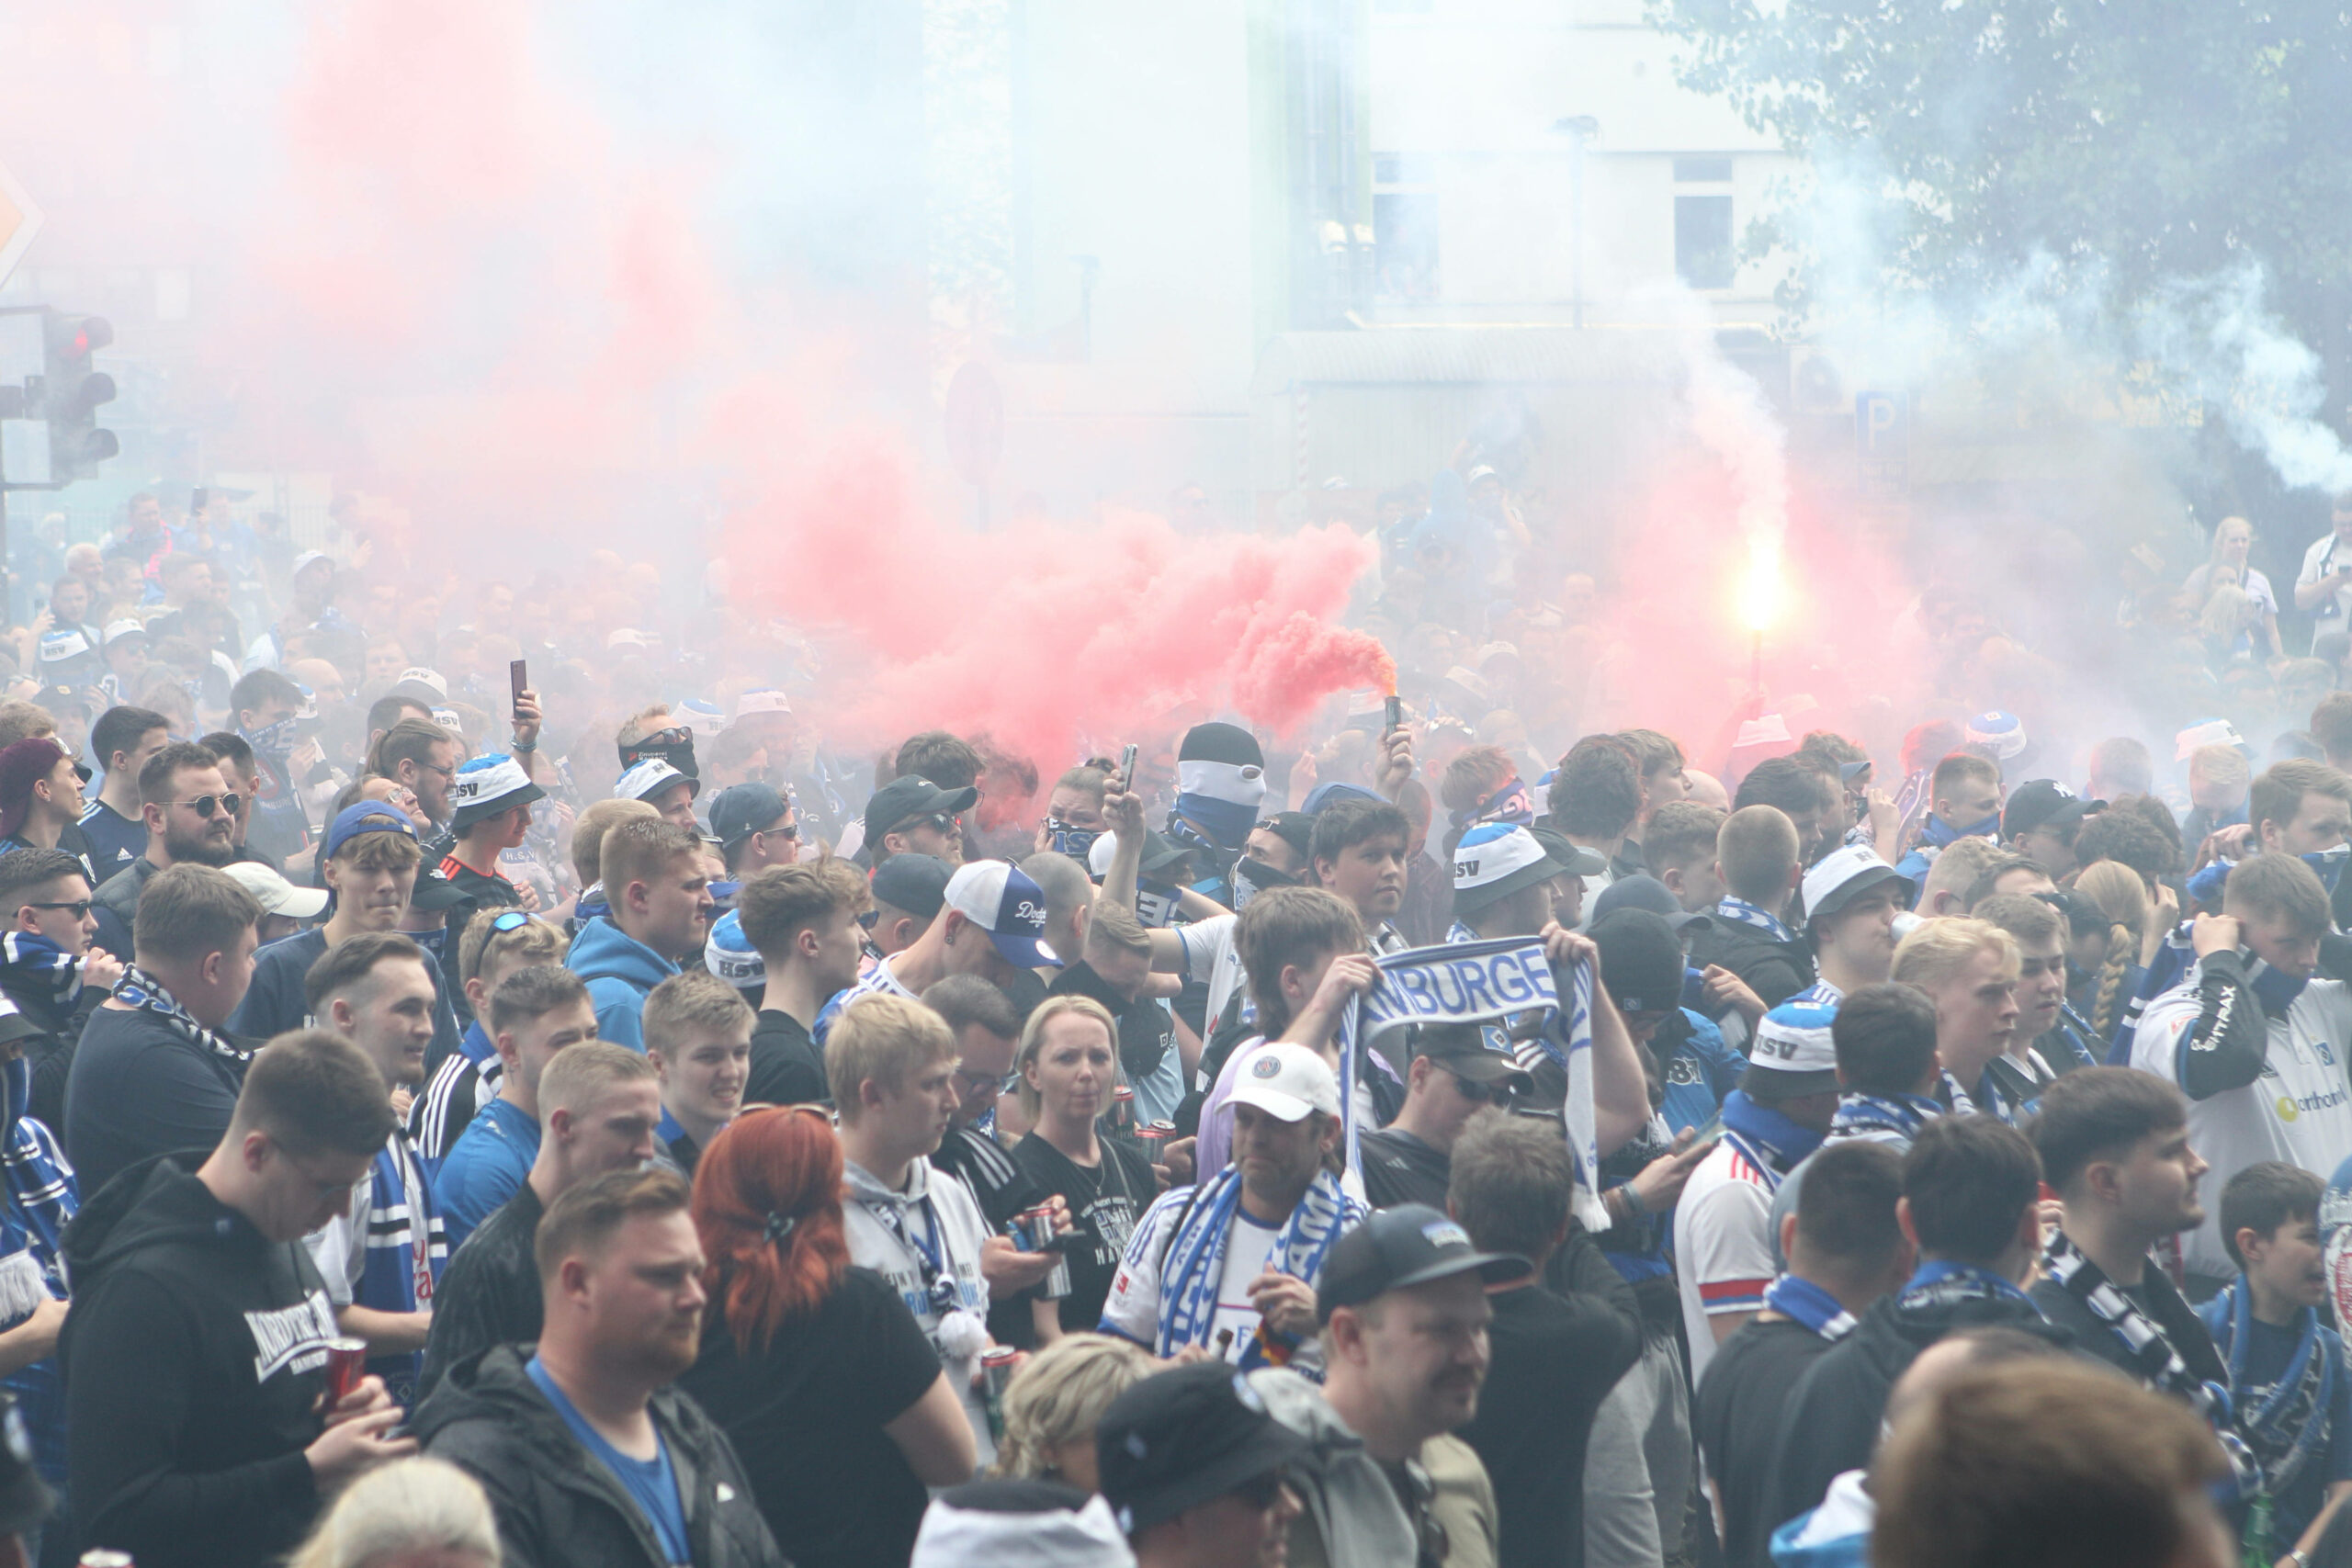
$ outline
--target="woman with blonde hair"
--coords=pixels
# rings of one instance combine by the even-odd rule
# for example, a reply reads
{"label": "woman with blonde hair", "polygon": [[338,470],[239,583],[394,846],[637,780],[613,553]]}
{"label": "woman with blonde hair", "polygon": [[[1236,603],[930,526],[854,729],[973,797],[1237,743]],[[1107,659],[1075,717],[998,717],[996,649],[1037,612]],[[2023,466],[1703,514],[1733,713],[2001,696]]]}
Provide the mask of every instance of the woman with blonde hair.
{"label": "woman with blonde hair", "polygon": [[2074,892],[2093,901],[2111,922],[2108,952],[2099,970],[2087,1013],[2100,1040],[2111,1040],[2115,1028],[2169,930],[2177,908],[2177,897],[2168,886],[2161,888],[2162,904],[2151,898],[2146,878],[2119,862],[2102,861],[2085,868],[2075,878]]}
{"label": "woman with blonde hair", "polygon": [[304,1543],[287,1562],[290,1568],[500,1568],[501,1550],[493,1512],[481,1485],[458,1467],[443,1460],[422,1456],[399,1460],[366,1472],[340,1494]]}
{"label": "woman with blonde hair", "polygon": [[2267,646],[2274,653],[2279,647],[2277,632],[2278,600],[2267,576],[2250,563],[2250,549],[2255,536],[2251,524],[2244,517],[2233,516],[2222,519],[2215,527],[2208,561],[2193,570],[2183,588],[2193,604],[2204,604],[2214,588],[2226,580],[2237,585],[2256,606],[2258,621],[2263,627]]}
{"label": "woman with blonde hair", "polygon": [[690,1211],[707,1261],[703,1283],[708,1294],[699,1359],[678,1382],[728,1434],[756,1492],[756,1502],[785,1555],[801,1568],[847,1568],[908,1560],[928,1500],[926,1488],[969,1481],[976,1463],[976,1437],[937,1355],[901,1295],[877,1273],[851,1265],[842,1206],[843,1154],[824,1110],[806,1105],[750,1111],[718,1134],[698,1160]]}
{"label": "woman with blonde hair", "polygon": [[1098,1321],[1135,1224],[1160,1190],[1150,1163],[1136,1146],[1101,1136],[1097,1120],[1111,1108],[1119,1071],[1115,1023],[1102,1003],[1081,995],[1052,996],[1030,1015],[1014,1064],[1018,1096],[1032,1130],[1012,1149],[1012,1158],[1046,1194],[1066,1200],[1072,1226],[1063,1238],[1069,1289],[1058,1299],[1042,1303],[1035,1317],[1039,1340],[1047,1343],[1062,1333],[1091,1329]]}
{"label": "woman with blonde hair", "polygon": [[1054,1479],[1090,1493],[1098,1489],[1093,1431],[1102,1413],[1121,1392],[1160,1368],[1153,1357],[1129,1340],[1091,1332],[1066,1334],[1025,1362],[1012,1381],[1003,1399],[1005,1430],[993,1473],[1004,1479]]}

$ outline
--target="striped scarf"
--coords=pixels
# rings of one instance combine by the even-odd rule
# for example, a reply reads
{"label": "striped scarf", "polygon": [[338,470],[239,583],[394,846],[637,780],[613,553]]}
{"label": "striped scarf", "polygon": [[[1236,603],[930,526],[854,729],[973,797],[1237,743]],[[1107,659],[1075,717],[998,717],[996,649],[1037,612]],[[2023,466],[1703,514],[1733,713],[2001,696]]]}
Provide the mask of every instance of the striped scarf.
{"label": "striped scarf", "polygon": [[2275,1498],[2290,1489],[2311,1459],[2330,1443],[2334,1382],[2339,1374],[2337,1346],[2321,1328],[2315,1308],[2303,1308],[2297,1322],[2298,1344],[2289,1363],[2258,1405],[2242,1402],[2252,1390],[2246,1373],[2251,1316],[2250,1290],[2242,1277],[2229,1285],[2200,1314],[2229,1368],[2231,1394],[2238,1403],[2235,1429],[2260,1462],[2267,1494]]}
{"label": "striped scarf", "polygon": [[[1156,1354],[1170,1358],[1187,1346],[1207,1347],[1213,1330],[1226,1250],[1241,1193],[1239,1168],[1229,1165],[1196,1190],[1170,1240],[1162,1269]],[[1266,1267],[1315,1285],[1336,1237],[1365,1218],[1370,1210],[1345,1193],[1330,1172],[1322,1169],[1274,1236]],[[1269,1364],[1261,1340],[1254,1340],[1246,1348],[1240,1365],[1246,1370]]]}
{"label": "striped scarf", "polygon": [[81,961],[47,938],[37,933],[16,931],[0,938],[0,988],[32,1022],[53,1033],[62,1029],[70,1019],[81,991]]}
{"label": "striped scarf", "polygon": [[250,1064],[254,1052],[239,1048],[232,1040],[200,1024],[161,983],[134,964],[127,964],[111,995],[115,1000],[161,1015],[170,1029],[198,1048],[236,1063],[241,1068]]}
{"label": "striped scarf", "polygon": [[1885,1096],[1850,1090],[1842,1096],[1833,1118],[1826,1143],[1857,1140],[1909,1145],[1928,1120],[1946,1114],[1944,1106],[1930,1097],[1906,1094]]}
{"label": "striped scarf", "polygon": [[2143,1313],[2062,1230],[2052,1236],[2044,1252],[2044,1272],[2109,1328],[2130,1352],[2147,1385],[2182,1397],[2216,1427],[2227,1426],[2232,1410],[2227,1391],[2195,1377],[2161,1326]]}
{"label": "striped scarf", "polygon": [[1794,937],[1783,921],[1771,913],[1736,897],[1726,896],[1717,903],[1714,912],[1718,918],[1760,930],[1776,942],[1792,942]]}
{"label": "striped scarf", "polygon": [[1835,1343],[1858,1327],[1858,1320],[1826,1290],[1792,1273],[1783,1273],[1765,1291],[1764,1306],[1800,1324],[1827,1342]]}

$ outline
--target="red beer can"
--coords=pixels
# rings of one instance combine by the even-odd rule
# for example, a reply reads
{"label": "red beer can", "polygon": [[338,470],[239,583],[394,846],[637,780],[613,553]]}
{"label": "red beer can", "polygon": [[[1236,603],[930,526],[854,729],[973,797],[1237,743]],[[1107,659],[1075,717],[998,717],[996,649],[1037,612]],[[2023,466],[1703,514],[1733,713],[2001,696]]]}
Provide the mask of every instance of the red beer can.
{"label": "red beer can", "polygon": [[357,1388],[366,1374],[367,1346],[365,1340],[355,1337],[338,1337],[327,1341],[328,1359],[325,1369],[328,1394],[328,1404],[331,1408]]}

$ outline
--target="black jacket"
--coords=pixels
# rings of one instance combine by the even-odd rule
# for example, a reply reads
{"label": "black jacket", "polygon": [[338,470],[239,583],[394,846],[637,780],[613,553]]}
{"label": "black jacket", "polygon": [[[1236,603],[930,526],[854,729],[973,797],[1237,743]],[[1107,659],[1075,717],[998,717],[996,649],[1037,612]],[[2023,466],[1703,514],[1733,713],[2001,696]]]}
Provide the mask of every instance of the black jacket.
{"label": "black jacket", "polygon": [[62,1238],[75,1292],[60,1350],[66,1382],[70,1495],[80,1545],[128,1551],[145,1568],[228,1568],[276,1560],[299,1542],[320,1502],[303,1450],[323,1429],[313,1405],[322,1389],[328,1341],[339,1333],[326,1291],[303,1245],[268,1242],[242,1214],[222,1205],[195,1176],[200,1156],[164,1156],[126,1171],[83,1207]]}
{"label": "black jacket", "polygon": [[1918,1353],[1954,1330],[1991,1326],[2013,1326],[2072,1346],[2065,1332],[2046,1323],[2030,1303],[2011,1294],[1907,1312],[1899,1291],[1874,1302],[1853,1332],[1830,1348],[1805,1372],[1784,1406],[1764,1490],[1766,1532],[1819,1506],[1837,1475],[1867,1466],[1878,1437],[1887,1397],[1894,1382]]}
{"label": "black jacket", "polygon": [[1756,992],[1767,1008],[1776,1006],[1815,982],[1815,957],[1804,941],[1778,942],[1759,928],[1717,917],[1694,923],[1689,948],[1689,963],[1699,969],[1716,964],[1729,970]]}
{"label": "black jacket", "polygon": [[[500,1346],[455,1366],[417,1411],[413,1427],[427,1452],[462,1466],[484,1486],[493,1505],[506,1568],[667,1568],[667,1558],[643,1512],[603,1463],[588,1452],[526,1371],[526,1347]],[[755,1505],[752,1489],[726,1436],[688,1395],[668,1387],[653,1394],[650,1410],[673,1467],[695,1568],[761,1568],[786,1563]]]}
{"label": "black jacket", "polygon": [[545,1208],[527,1179],[511,1198],[482,1221],[453,1255],[437,1285],[418,1385],[419,1399],[430,1394],[449,1368],[498,1344],[536,1342],[543,1325],[544,1304],[535,1257],[536,1234]]}
{"label": "black jacket", "polygon": [[[2144,1312],[2163,1333],[2196,1379],[2229,1386],[2229,1371],[2202,1320],[2162,1269],[2152,1265],[2145,1269],[2142,1286],[2135,1288]],[[2049,1322],[2070,1333],[2075,1349],[2108,1363],[2137,1382],[2146,1381],[2146,1369],[2115,1331],[2079,1299],[2052,1278],[2037,1280],[2030,1293]]]}
{"label": "black jacket", "polygon": [[125,869],[107,878],[94,890],[93,898],[98,927],[94,942],[129,964],[132,960],[136,908],[146,883],[159,869],[142,854]]}

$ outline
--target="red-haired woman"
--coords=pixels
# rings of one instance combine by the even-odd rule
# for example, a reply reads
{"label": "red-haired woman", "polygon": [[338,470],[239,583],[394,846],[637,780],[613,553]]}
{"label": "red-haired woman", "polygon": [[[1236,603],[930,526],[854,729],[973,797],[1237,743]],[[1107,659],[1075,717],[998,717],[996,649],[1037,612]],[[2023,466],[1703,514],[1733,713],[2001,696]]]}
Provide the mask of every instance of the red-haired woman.
{"label": "red-haired woman", "polygon": [[843,1156],[828,1119],[810,1106],[751,1111],[721,1132],[700,1156],[691,1211],[708,1263],[705,1281],[709,1296],[700,1358],[679,1383],[725,1429],[757,1492],[757,1503],[784,1552],[799,1568],[851,1567],[909,1560],[931,1487],[969,1481],[976,1464],[975,1438],[962,1404],[906,1303],[878,1274],[851,1265],[840,1206]]}

